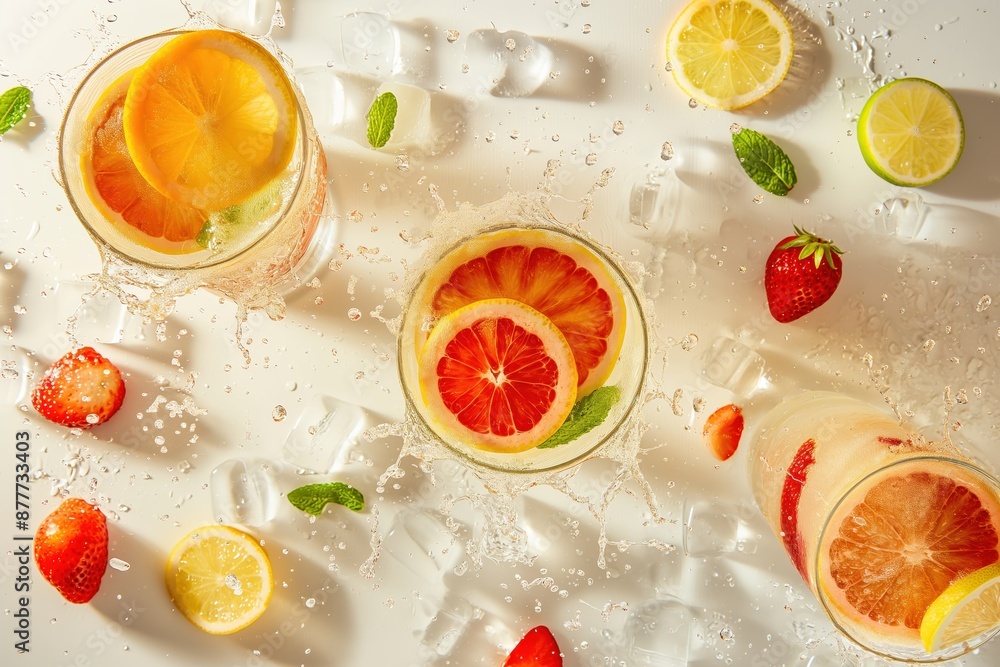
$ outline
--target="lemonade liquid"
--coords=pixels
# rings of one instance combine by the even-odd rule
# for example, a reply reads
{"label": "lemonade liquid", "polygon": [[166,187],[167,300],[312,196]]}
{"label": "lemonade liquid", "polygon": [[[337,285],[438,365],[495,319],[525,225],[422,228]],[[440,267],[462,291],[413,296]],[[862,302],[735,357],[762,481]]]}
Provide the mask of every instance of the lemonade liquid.
{"label": "lemonade liquid", "polygon": [[[831,553],[842,554],[859,546],[843,540],[855,521],[863,530],[865,520],[854,510],[861,503],[872,504],[872,489],[899,489],[899,493],[877,493],[878,515],[890,525],[903,522],[923,499],[913,492],[914,485],[885,486],[893,480],[949,479],[973,492],[990,513],[994,530],[1000,531],[1000,505],[996,480],[974,466],[954,448],[926,441],[884,412],[851,397],[825,392],[809,392],[790,399],[773,409],[760,423],[748,453],[751,487],[758,506],[795,566],[835,625],[863,648],[893,658],[917,661],[940,659],[927,655],[920,646],[918,624],[929,600],[909,610],[909,623],[886,622],[880,611],[851,600],[831,570]],[[873,589],[897,576],[900,559],[863,558],[857,585]],[[918,536],[903,540],[903,562],[919,562],[927,553]],[[998,559],[995,543],[962,545],[983,552],[967,566],[975,569]],[[894,541],[883,545],[871,540],[860,545],[860,553],[875,553],[883,547],[894,548]]]}

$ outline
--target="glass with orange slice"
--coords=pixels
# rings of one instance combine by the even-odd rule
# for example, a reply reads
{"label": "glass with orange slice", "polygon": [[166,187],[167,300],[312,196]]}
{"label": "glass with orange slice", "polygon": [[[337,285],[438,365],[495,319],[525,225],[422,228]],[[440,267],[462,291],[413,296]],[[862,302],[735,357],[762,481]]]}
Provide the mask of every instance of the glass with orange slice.
{"label": "glass with orange slice", "polygon": [[957,658],[985,642],[1000,628],[1000,482],[950,444],[931,443],[889,415],[855,398],[824,392],[808,392],[785,401],[762,419],[749,452],[751,485],[759,508],[833,624],[858,646],[884,657],[910,662],[935,662]]}
{"label": "glass with orange slice", "polygon": [[87,74],[67,107],[59,138],[60,179],[75,212],[99,247],[107,274],[133,295],[148,289],[163,304],[200,286],[228,295],[246,308],[272,307],[276,289],[290,278],[318,237],[317,231],[326,196],[326,161],[307,108],[272,46],[233,31],[207,26],[202,29],[179,29],[143,37],[111,53]]}
{"label": "glass with orange slice", "polygon": [[482,226],[463,230],[465,234],[424,257],[424,267],[409,295],[400,330],[398,353],[399,373],[407,405],[424,438],[459,459],[482,470],[515,473],[555,471],[587,459],[621,436],[637,415],[649,357],[646,316],[631,280],[612,256],[592,240],[554,220],[490,219],[480,211]]}

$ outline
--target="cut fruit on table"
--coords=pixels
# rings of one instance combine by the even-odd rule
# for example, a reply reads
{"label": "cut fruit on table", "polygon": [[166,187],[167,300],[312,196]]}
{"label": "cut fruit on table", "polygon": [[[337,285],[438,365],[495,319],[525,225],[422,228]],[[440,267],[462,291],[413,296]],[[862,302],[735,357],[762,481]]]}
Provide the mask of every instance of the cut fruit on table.
{"label": "cut fruit on table", "polygon": [[260,544],[248,534],[227,526],[210,525],[197,529],[181,540],[174,548],[169,557],[166,572],[166,585],[170,596],[179,611],[195,626],[208,633],[218,635],[234,633],[250,625],[266,611],[273,591],[273,579],[269,559]]}
{"label": "cut fruit on table", "polygon": [[89,150],[81,156],[81,169],[90,198],[98,208],[111,209],[104,214],[113,219],[117,213],[127,223],[151,237],[164,239],[172,243],[157,245],[158,249],[167,252],[185,252],[199,249],[194,244],[180,245],[174,243],[195,240],[208,215],[192,206],[170,200],[150,185],[136,168],[126,146],[122,123],[123,112],[126,95],[134,70],[120,78],[107,89],[91,115],[90,127],[95,127]]}
{"label": "cut fruit on table", "polygon": [[925,650],[930,654],[973,639],[1000,627],[1000,563],[995,563],[970,574],[954,583],[930,605],[920,626],[920,634]]}
{"label": "cut fruit on table", "polygon": [[714,411],[707,419],[702,433],[704,441],[714,456],[721,461],[726,461],[736,452],[744,429],[744,418],[741,410],[737,405],[729,404]]}
{"label": "cut fruit on table", "polygon": [[441,319],[432,331],[420,355],[419,383],[424,402],[440,430],[460,442],[489,451],[511,453],[528,450],[543,442],[559,429],[572,409],[577,397],[577,377],[572,350],[558,328],[547,317],[524,303],[511,299],[486,299],[464,306]]}
{"label": "cut fruit on table", "polygon": [[34,556],[40,573],[69,602],[79,604],[89,602],[98,592],[108,564],[108,547],[109,543],[106,517],[100,509],[80,498],[68,498],[38,526],[34,540]]}
{"label": "cut fruit on table", "polygon": [[960,159],[964,145],[964,124],[960,110],[953,97],[944,89],[932,82],[917,78],[904,78],[887,84],[875,92],[866,103],[859,117],[857,136],[862,155],[867,164],[878,176],[895,185],[913,187],[925,186],[938,181],[952,171]]}
{"label": "cut fruit on table", "polygon": [[886,635],[910,637],[917,642],[926,611],[956,580],[998,562],[998,528],[1000,509],[997,500],[986,492],[951,476],[951,471],[936,471],[931,467],[875,480],[856,505],[846,507],[830,520],[834,533],[827,552],[829,580],[824,580],[826,591],[835,605],[849,616],[876,622]]}
{"label": "cut fruit on table", "polygon": [[555,232],[521,229],[487,233],[463,245],[440,260],[424,282],[439,286],[431,298],[431,311],[436,316],[446,315],[475,301],[498,298],[516,299],[545,315],[562,333],[572,350],[578,377],[578,395],[583,396],[603,385],[611,373],[620,353],[625,331],[625,302],[622,293],[598,257],[583,245]]}
{"label": "cut fruit on table", "polygon": [[32,391],[31,399],[33,407],[45,418],[55,423],[71,428],[87,428],[107,422],[120,408],[124,401],[126,388],[122,375],[114,364],[91,347],[84,347],[65,355],[52,364]]}
{"label": "cut fruit on table", "polygon": [[220,30],[200,30],[181,34],[160,47],[136,72],[126,95],[123,120],[125,137],[130,156],[146,181],[169,199],[212,212],[238,203],[271,182],[289,165],[296,143],[297,120],[294,90],[276,59],[259,44],[243,36]]}
{"label": "cut fruit on table", "polygon": [[562,655],[554,636],[546,626],[537,626],[528,631],[511,652],[503,664],[503,667],[563,667]]}
{"label": "cut fruit on table", "polygon": [[738,109],[759,100],[776,88],[787,75],[793,55],[793,41],[792,30],[787,20],[778,8],[767,0],[694,0],[683,9],[669,31],[667,39],[667,58],[677,85],[690,97],[707,106],[725,110]]}

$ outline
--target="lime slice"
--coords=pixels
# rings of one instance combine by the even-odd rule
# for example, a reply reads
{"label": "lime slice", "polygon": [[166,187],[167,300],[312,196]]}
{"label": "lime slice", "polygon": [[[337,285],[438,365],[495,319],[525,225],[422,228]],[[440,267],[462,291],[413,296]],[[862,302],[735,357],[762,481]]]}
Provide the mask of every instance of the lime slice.
{"label": "lime slice", "polygon": [[757,101],[778,86],[787,74],[793,56],[793,40],[791,27],[781,11],[769,0],[692,0],[681,12],[671,27],[667,39],[667,55],[676,83],[690,97],[707,106],[725,110],[737,109]]}
{"label": "lime slice", "polygon": [[864,106],[858,121],[858,140],[863,157],[873,171],[888,182],[901,186],[920,187],[936,182],[948,174],[957,164],[964,146],[964,124],[958,105],[948,92],[933,82],[917,78],[905,78],[890,83],[876,91]]}
{"label": "lime slice", "polygon": [[920,636],[926,652],[933,653],[975,638],[1000,626],[1000,563],[995,563],[978,570],[960,579],[947,588],[927,609],[920,626]]}

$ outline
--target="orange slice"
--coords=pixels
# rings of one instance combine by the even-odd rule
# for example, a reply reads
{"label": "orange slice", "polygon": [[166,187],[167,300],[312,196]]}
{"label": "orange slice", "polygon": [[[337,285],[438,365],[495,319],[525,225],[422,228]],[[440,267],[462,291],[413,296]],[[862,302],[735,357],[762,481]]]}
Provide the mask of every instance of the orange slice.
{"label": "orange slice", "polygon": [[137,71],[127,93],[124,109],[124,132],[129,151],[139,172],[154,188],[172,200],[213,211],[237,204],[277,177],[290,162],[295,145],[297,127],[296,104],[293,89],[279,62],[258,43],[234,33],[218,30],[200,30],[182,34],[163,45]]}
{"label": "orange slice", "polygon": [[572,350],[578,377],[578,395],[583,396],[603,385],[613,370],[623,342],[625,327],[625,304],[623,296],[601,259],[582,244],[560,233],[537,229],[525,230],[506,230],[485,234],[463,245],[442,258],[426,281],[430,284],[441,284],[431,298],[432,313],[436,316],[444,315],[475,301],[494,298],[511,298],[522,302],[545,315],[562,333]]}
{"label": "orange slice", "polygon": [[836,533],[827,552],[830,581],[824,583],[837,606],[866,627],[875,627],[877,634],[919,642],[919,628],[929,606],[954,582],[971,573],[998,561],[998,527],[1000,508],[995,497],[981,486],[947,470],[915,470],[881,479],[865,492],[863,500],[835,518]]}
{"label": "orange slice", "polygon": [[551,321],[534,309],[514,299],[487,299],[470,304],[444,317],[432,331],[420,356],[419,382],[425,403],[439,430],[458,441],[484,450],[507,453],[525,451],[543,442],[561,426],[576,401],[577,376],[572,352],[567,341]]}
{"label": "orange slice", "polygon": [[[89,151],[81,154],[81,167],[90,198],[111,219],[118,217],[150,237],[164,239],[170,242],[187,242],[195,239],[207,218],[207,214],[197,208],[169,200],[149,185],[135,167],[128,152],[122,128],[123,109],[126,93],[133,76],[134,70],[122,76],[107,89],[93,111],[90,126],[95,127]],[[157,249],[166,252],[188,252],[202,249],[195,244],[188,243],[180,246],[161,244]]]}

